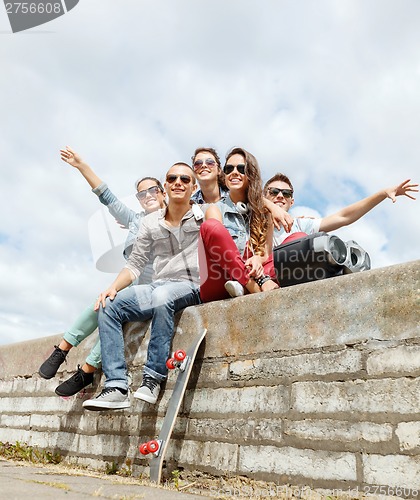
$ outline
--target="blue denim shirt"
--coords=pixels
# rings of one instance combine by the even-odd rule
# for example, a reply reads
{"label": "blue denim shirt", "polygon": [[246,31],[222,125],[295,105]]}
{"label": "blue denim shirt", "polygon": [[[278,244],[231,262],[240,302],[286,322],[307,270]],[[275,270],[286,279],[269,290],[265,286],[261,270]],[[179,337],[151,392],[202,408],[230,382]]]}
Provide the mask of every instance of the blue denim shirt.
{"label": "blue denim shirt", "polygon": [[[124,245],[123,255],[126,260],[128,259],[132,251],[137,234],[145,216],[144,212],[138,213],[128,207],[115,196],[108,187],[106,183],[103,183],[91,190],[99,197],[100,202],[106,206],[112,216],[116,219],[118,223],[122,225],[129,230],[129,232]],[[142,274],[136,283],[137,284],[144,284],[152,282],[153,272],[153,257],[151,257],[149,262],[145,267]]]}
{"label": "blue denim shirt", "polygon": [[222,215],[223,224],[229,232],[233,239],[241,255],[243,255],[249,236],[249,216],[240,214],[237,209],[235,204],[231,199],[229,195],[227,195],[224,200],[221,200],[215,204],[219,207]]}
{"label": "blue denim shirt", "polygon": [[[201,189],[199,189],[191,196],[191,200],[192,200],[196,203],[201,205],[206,203],[203,197]],[[228,191],[223,189],[219,186],[219,191],[221,200],[219,201],[223,201],[226,197],[228,195]]]}

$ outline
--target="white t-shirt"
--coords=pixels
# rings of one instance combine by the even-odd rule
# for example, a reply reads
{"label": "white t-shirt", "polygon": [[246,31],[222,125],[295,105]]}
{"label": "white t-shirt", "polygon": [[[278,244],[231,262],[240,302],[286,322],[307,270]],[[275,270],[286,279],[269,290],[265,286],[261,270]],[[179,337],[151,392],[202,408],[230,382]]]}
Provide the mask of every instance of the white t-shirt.
{"label": "white t-shirt", "polygon": [[296,232],[303,232],[309,235],[318,232],[321,224],[322,218],[299,217],[294,219],[292,227],[290,233],[286,233],[283,227],[280,230],[274,229],[273,240],[273,248],[277,246],[281,245],[285,238]]}

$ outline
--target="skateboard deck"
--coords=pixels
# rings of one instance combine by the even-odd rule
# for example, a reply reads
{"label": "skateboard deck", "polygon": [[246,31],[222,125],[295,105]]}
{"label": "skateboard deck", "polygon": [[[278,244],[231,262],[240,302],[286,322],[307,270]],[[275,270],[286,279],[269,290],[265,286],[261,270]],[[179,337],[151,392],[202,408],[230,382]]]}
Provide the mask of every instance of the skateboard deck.
{"label": "skateboard deck", "polygon": [[140,451],[143,455],[152,454],[150,461],[150,481],[160,483],[162,474],[162,469],[166,451],[176,420],[179,410],[181,406],[197,353],[208,329],[204,329],[196,338],[185,353],[186,355],[182,362],[177,363],[173,360],[179,371],[172,394],[169,400],[166,412],[158,438],[143,444],[139,447]]}

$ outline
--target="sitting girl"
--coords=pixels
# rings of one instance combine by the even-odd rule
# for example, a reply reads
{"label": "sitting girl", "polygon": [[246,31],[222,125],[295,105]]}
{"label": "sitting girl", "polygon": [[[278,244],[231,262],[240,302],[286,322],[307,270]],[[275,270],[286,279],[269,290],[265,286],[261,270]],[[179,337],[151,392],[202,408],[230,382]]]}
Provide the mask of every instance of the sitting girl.
{"label": "sitting girl", "polygon": [[271,290],[277,288],[272,256],[273,224],[271,214],[264,206],[261,173],[256,159],[252,154],[241,148],[234,148],[228,153],[224,168],[225,180],[229,193],[225,199],[209,207],[206,212],[206,221],[201,225],[199,248],[200,280],[200,295],[203,302],[239,296],[247,292],[252,293]]}

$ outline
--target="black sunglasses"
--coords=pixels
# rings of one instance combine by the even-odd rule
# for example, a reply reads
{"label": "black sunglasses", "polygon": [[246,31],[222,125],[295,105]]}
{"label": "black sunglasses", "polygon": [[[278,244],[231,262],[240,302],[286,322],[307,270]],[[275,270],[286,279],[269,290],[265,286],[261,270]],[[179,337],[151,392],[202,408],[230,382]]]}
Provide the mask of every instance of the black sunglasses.
{"label": "black sunglasses", "polygon": [[197,170],[201,168],[204,164],[207,166],[212,167],[216,165],[216,161],[210,158],[207,158],[203,163],[203,160],[196,160],[193,165],[194,170]]}
{"label": "black sunglasses", "polygon": [[223,169],[224,173],[227,175],[228,175],[233,172],[235,167],[239,174],[245,175],[246,164],[240,164],[236,165],[226,164]]}
{"label": "black sunglasses", "polygon": [[161,190],[156,184],[155,186],[151,186],[151,187],[145,190],[140,191],[136,193],[136,196],[139,201],[141,201],[145,199],[147,195],[148,194],[149,194],[154,197],[158,196],[157,195]]}
{"label": "black sunglasses", "polygon": [[289,189],[283,189],[271,187],[268,188],[268,194],[269,192],[270,196],[276,197],[280,192],[284,198],[292,198],[293,196],[293,190]]}
{"label": "black sunglasses", "polygon": [[192,180],[192,178],[190,176],[186,175],[179,175],[171,174],[166,176],[166,182],[168,182],[170,184],[174,183],[179,178],[183,184],[189,184]]}

